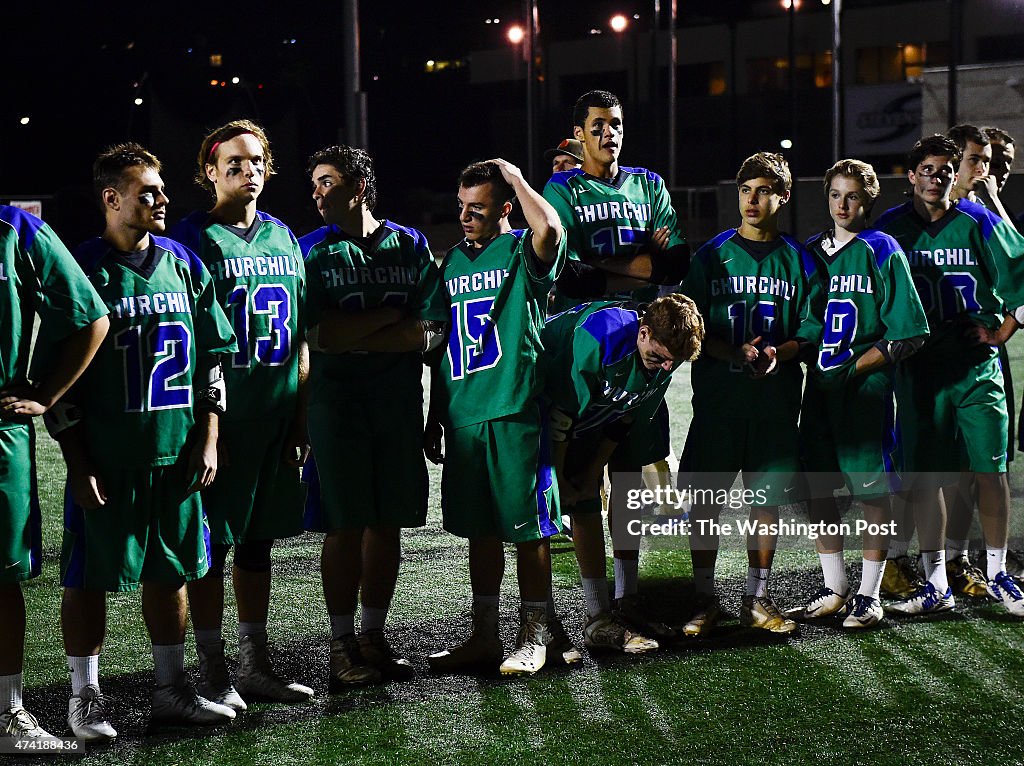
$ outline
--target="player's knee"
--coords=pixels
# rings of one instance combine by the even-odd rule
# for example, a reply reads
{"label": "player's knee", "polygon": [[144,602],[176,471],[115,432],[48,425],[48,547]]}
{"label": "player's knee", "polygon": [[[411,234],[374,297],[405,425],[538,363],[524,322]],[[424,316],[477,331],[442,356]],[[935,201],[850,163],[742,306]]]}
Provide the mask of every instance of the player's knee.
{"label": "player's knee", "polygon": [[243,571],[255,573],[269,572],[271,568],[271,556],[272,540],[236,544],[234,565]]}
{"label": "player's knee", "polygon": [[224,578],[224,569],[227,556],[232,546],[228,544],[219,544],[215,543],[211,545],[210,556],[211,563],[206,576]]}

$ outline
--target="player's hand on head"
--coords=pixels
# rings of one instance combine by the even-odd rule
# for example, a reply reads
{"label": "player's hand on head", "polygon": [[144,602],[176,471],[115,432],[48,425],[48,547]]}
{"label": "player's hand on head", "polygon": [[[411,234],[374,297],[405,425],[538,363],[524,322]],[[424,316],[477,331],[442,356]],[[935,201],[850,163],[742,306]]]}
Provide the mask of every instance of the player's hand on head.
{"label": "player's hand on head", "polygon": [[423,449],[425,457],[432,463],[436,465],[444,463],[443,440],[443,428],[439,422],[435,421],[428,421],[425,426],[423,437]]}
{"label": "player's hand on head", "polygon": [[522,180],[523,176],[520,168],[500,158],[495,158],[487,161],[493,164],[497,165],[505,181],[511,184],[517,179]]}

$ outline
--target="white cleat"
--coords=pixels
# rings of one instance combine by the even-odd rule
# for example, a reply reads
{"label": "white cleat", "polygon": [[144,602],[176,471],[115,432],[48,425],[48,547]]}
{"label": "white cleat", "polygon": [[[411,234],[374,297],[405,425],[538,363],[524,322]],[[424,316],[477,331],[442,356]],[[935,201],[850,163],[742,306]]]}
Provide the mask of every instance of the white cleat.
{"label": "white cleat", "polygon": [[932,614],[952,610],[955,606],[955,602],[951,588],[947,587],[945,594],[940,594],[931,582],[925,582],[911,597],[905,600],[891,604],[885,607],[885,611],[896,614],[907,615]]}
{"label": "white cleat", "polygon": [[116,737],[117,733],[108,720],[106,708],[107,700],[101,693],[99,687],[89,684],[82,688],[79,694],[71,697],[69,701],[68,716],[68,727],[73,735],[87,742],[96,743],[109,742]]}
{"label": "white cleat", "polygon": [[199,695],[191,684],[183,677],[177,684],[156,686],[152,693],[152,704],[151,719],[153,723],[191,725],[214,725],[228,723],[236,717],[236,711],[230,707],[213,702]]}
{"label": "white cleat", "polygon": [[552,642],[552,635],[547,626],[546,607],[538,609],[524,609],[521,618],[521,628],[517,639],[515,651],[501,663],[500,669],[501,675],[532,675],[544,667],[547,657],[547,646]]}
{"label": "white cleat", "polygon": [[847,605],[847,613],[842,624],[843,628],[859,629],[872,627],[878,624],[884,617],[884,611],[879,600],[860,594],[855,594]]}
{"label": "white cleat", "polygon": [[313,697],[313,691],[310,687],[280,678],[273,669],[268,650],[266,637],[243,636],[239,645],[239,665],[237,675],[237,691],[245,698],[287,703],[300,703],[307,702]]}
{"label": "white cleat", "polygon": [[995,600],[999,601],[1009,614],[1018,617],[1024,617],[1024,596],[1014,579],[1005,571],[1001,571],[987,583],[988,592]]}
{"label": "white cleat", "polygon": [[22,707],[18,706],[9,708],[0,715],[0,738],[8,737],[18,739],[32,739],[49,738],[51,735],[41,727],[35,717]]}
{"label": "white cleat", "polygon": [[603,649],[619,651],[629,654],[636,654],[659,650],[658,642],[630,629],[614,612],[606,611],[591,618],[584,628],[584,644],[589,649]]}
{"label": "white cleat", "polygon": [[230,707],[237,712],[243,712],[247,709],[247,705],[230,681],[223,649],[224,643],[222,640],[219,649],[210,650],[197,643],[197,652],[199,659],[199,675],[200,679],[196,686],[199,695],[212,702]]}
{"label": "white cleat", "polygon": [[785,616],[794,620],[803,621],[827,617],[837,614],[846,604],[850,597],[849,589],[843,594],[839,594],[827,587],[822,587],[806,604],[786,610]]}

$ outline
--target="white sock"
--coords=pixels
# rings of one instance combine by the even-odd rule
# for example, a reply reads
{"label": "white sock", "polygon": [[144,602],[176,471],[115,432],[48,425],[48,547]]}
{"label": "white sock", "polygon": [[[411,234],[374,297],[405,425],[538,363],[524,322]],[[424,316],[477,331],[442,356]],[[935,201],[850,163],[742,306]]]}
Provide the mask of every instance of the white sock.
{"label": "white sock", "polygon": [[638,590],[638,559],[619,558],[615,557],[613,560],[614,567],[615,587],[615,598],[617,599],[636,594]]}
{"label": "white sock", "polygon": [[940,594],[945,594],[949,587],[945,567],[945,550],[938,551],[922,551],[921,556],[921,560],[925,575],[926,580],[931,583]]}
{"label": "white sock", "polygon": [[540,602],[521,600],[521,620],[523,619],[529,610],[543,610],[546,617],[547,601],[540,601]]}
{"label": "white sock", "polygon": [[22,694],[23,692],[23,676],[21,672],[16,674],[0,676],[0,708],[4,711],[23,706]]}
{"label": "white sock", "polygon": [[861,595],[868,596],[877,600],[880,598],[880,588],[886,561],[872,561],[865,558],[862,561],[862,574],[860,586],[858,593]]}
{"label": "white sock", "polygon": [[771,570],[767,568],[748,567],[748,572],[746,584],[746,595],[758,597],[764,596],[767,594],[769,574]]}
{"label": "white sock", "polygon": [[700,595],[705,595],[709,596],[714,595],[714,579],[715,567],[693,567],[693,579],[695,592]]}
{"label": "white sock", "polygon": [[595,578],[582,578],[582,583],[588,616],[593,617],[610,609],[607,579],[606,577],[599,577]]}
{"label": "white sock", "polygon": [[219,625],[218,627],[209,629],[195,629],[195,638],[197,645],[206,648],[220,650],[222,646],[222,629]]}
{"label": "white sock", "polygon": [[373,630],[383,630],[388,613],[388,608],[374,608],[363,605],[361,611],[360,623],[362,632],[367,632]]}
{"label": "white sock", "polygon": [[887,556],[887,559],[894,559],[908,554],[909,546],[909,541],[894,539],[890,540]]}
{"label": "white sock", "polygon": [[969,540],[960,541],[951,539],[947,537],[945,543],[945,549],[946,561],[951,561],[957,558],[966,552],[969,546]]}
{"label": "white sock", "polygon": [[238,627],[238,637],[240,642],[245,637],[250,637],[258,640],[261,639],[265,641],[267,638],[267,622],[239,622]]}
{"label": "white sock", "polygon": [[344,636],[354,634],[355,630],[354,626],[355,618],[353,613],[340,615],[329,615],[330,624],[331,628],[332,640],[340,638]]}
{"label": "white sock", "polygon": [[1007,551],[1007,547],[997,548],[990,547],[986,546],[986,571],[987,577],[990,581],[998,574],[1006,569]]}
{"label": "white sock", "polygon": [[67,662],[71,673],[72,695],[77,696],[86,685],[93,685],[99,688],[99,679],[98,666],[99,654],[90,656],[78,657],[67,656]]}
{"label": "white sock", "polygon": [[838,595],[843,596],[848,590],[848,585],[845,567],[843,550],[832,553],[818,553],[824,580],[824,585]]}
{"label": "white sock", "polygon": [[173,685],[179,681],[184,674],[184,661],[185,647],[182,643],[171,645],[152,645],[152,652],[153,656],[156,682],[157,686]]}

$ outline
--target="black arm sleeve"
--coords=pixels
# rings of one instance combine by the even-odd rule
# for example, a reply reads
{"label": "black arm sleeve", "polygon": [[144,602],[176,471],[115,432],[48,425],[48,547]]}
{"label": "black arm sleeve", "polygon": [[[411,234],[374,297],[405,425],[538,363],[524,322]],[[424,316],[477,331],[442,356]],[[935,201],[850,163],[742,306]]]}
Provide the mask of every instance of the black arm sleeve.
{"label": "black arm sleeve", "polygon": [[886,340],[880,340],[874,344],[883,355],[887,363],[892,364],[898,363],[904,359],[914,354],[925,344],[926,336],[916,336],[910,338],[892,341]]}
{"label": "black arm sleeve", "polygon": [[564,296],[575,299],[590,299],[599,298],[605,295],[607,291],[607,273],[597,268],[576,260],[567,260],[556,283],[559,292]]}
{"label": "black arm sleeve", "polygon": [[691,254],[689,246],[684,243],[673,247],[665,251],[655,251],[650,254],[651,266],[651,276],[649,281],[654,284],[663,285],[675,285],[680,283],[687,275],[689,268]]}

